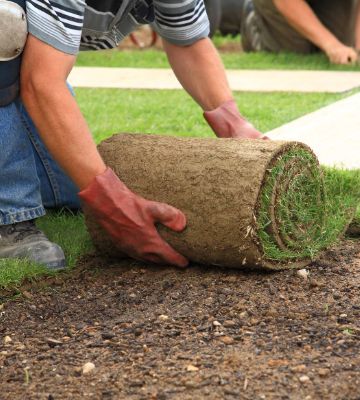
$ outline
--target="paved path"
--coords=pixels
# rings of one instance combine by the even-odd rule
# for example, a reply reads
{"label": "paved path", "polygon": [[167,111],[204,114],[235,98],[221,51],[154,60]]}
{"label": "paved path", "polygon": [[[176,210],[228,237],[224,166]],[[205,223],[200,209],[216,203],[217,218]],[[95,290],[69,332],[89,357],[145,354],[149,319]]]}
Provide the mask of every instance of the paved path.
{"label": "paved path", "polygon": [[[318,71],[276,71],[226,70],[231,88],[235,91],[256,91],[271,92],[278,91],[301,92],[326,92],[331,93],[344,92],[355,88],[360,87],[360,72]],[[115,88],[130,89],[179,89],[181,87],[171,69],[114,68],[82,67],[75,67],[72,72],[69,80],[72,85],[78,87]]]}
{"label": "paved path", "polygon": [[360,169],[360,93],[337,102],[284,125],[266,134],[272,139],[293,140],[301,141],[309,145],[314,151],[323,165],[336,166],[351,169]]}

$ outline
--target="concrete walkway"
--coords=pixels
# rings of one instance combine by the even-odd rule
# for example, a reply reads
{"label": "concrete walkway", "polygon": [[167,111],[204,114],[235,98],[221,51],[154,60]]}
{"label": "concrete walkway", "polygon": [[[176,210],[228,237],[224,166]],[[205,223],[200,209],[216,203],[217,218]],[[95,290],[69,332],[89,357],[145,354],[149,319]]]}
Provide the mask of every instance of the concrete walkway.
{"label": "concrete walkway", "polygon": [[340,167],[348,169],[360,169],[360,93],[337,102],[284,125],[266,134],[272,139],[291,140],[300,141],[309,145],[314,151],[323,165]]}
{"label": "concrete walkway", "polygon": [[[236,70],[226,70],[231,88],[235,91],[253,91],[272,92],[276,91],[299,92],[324,92],[333,93],[344,92],[355,88],[360,87],[360,72],[316,71],[274,71],[268,70],[264,71]],[[75,67],[71,73],[69,80],[72,85],[76,87],[110,88],[133,89],[180,89],[181,86],[174,75],[171,69],[114,68],[82,67]]]}

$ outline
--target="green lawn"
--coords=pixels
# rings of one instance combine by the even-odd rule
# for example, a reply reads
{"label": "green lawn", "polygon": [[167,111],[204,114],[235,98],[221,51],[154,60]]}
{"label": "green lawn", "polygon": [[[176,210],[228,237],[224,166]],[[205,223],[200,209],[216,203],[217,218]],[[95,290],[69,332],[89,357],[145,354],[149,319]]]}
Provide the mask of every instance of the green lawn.
{"label": "green lawn", "polygon": [[[360,71],[360,66],[338,66],[330,64],[325,55],[321,54],[302,55],[291,53],[282,53],[278,54],[266,53],[243,53],[221,52],[220,54],[226,68],[231,69],[271,69],[310,70],[331,70],[354,71]],[[82,52],[78,57],[76,65],[81,66],[116,67],[155,68],[170,68],[165,54],[162,50],[152,49],[140,50],[126,50],[96,51]]]}
{"label": "green lawn", "polygon": [[[211,136],[212,132],[203,119],[200,109],[185,92],[177,90],[172,91],[144,90],[95,89],[77,89],[76,92],[78,101],[83,112],[92,129],[95,139],[99,141],[116,132],[131,132],[156,133],[172,135],[205,137]],[[320,93],[312,94],[280,93],[235,93],[235,97],[243,114],[255,124],[261,131],[265,132],[344,97],[344,94],[324,94]]]}

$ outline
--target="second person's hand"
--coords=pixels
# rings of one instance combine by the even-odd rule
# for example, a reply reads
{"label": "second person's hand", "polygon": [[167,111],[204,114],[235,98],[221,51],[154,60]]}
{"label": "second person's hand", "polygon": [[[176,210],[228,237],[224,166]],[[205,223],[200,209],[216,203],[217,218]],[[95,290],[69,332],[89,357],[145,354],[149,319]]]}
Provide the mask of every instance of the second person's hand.
{"label": "second person's hand", "polygon": [[357,51],[353,48],[345,45],[341,43],[337,43],[337,44],[329,46],[325,49],[326,54],[328,57],[330,62],[334,64],[346,65],[347,64],[352,64],[356,63],[358,59],[358,55]]}

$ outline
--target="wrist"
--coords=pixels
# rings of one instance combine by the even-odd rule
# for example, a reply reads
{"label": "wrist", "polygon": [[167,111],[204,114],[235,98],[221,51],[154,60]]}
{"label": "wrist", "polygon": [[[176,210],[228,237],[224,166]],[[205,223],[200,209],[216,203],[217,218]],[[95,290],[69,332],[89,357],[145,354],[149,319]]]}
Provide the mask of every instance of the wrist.
{"label": "wrist", "polygon": [[257,139],[264,138],[261,133],[254,128],[252,124],[247,121],[240,113],[238,109],[235,101],[231,99],[222,104],[214,110],[204,112],[204,117],[218,138]]}
{"label": "wrist", "polygon": [[209,104],[209,106],[203,109],[204,113],[212,112],[222,108],[224,107],[226,108],[230,106],[231,107],[237,107],[236,103],[233,97],[224,97],[221,101],[215,102],[212,103],[214,104]]}
{"label": "wrist", "polygon": [[328,54],[332,53],[334,49],[338,47],[343,45],[336,37],[331,35],[332,37],[329,38],[325,41],[319,46],[324,53],[328,55]]}
{"label": "wrist", "polygon": [[91,185],[96,179],[106,173],[107,169],[108,169],[105,164],[100,164],[102,165],[95,166],[89,170],[83,171],[76,177],[76,182],[75,182],[79,188],[80,191],[85,189]]}

